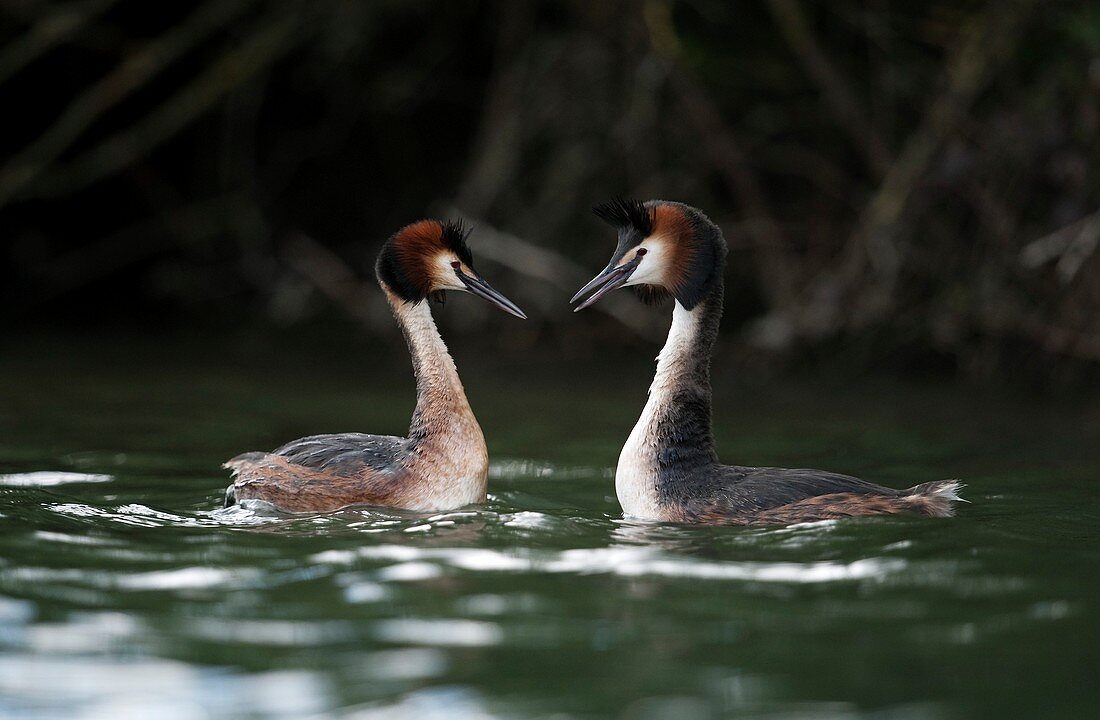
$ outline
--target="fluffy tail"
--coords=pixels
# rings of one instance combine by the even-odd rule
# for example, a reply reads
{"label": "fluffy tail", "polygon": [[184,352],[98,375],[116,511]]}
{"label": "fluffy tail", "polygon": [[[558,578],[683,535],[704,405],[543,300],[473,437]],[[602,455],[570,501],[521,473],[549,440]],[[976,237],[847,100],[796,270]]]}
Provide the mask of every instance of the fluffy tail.
{"label": "fluffy tail", "polygon": [[222,468],[231,470],[231,475],[236,476],[247,466],[263,459],[266,455],[266,453],[255,451],[240,454],[222,464]]}
{"label": "fluffy tail", "polygon": [[920,484],[907,490],[905,498],[917,512],[934,517],[951,517],[954,513],[953,503],[957,501],[968,502],[959,496],[959,492],[966,486],[958,480],[942,480]]}

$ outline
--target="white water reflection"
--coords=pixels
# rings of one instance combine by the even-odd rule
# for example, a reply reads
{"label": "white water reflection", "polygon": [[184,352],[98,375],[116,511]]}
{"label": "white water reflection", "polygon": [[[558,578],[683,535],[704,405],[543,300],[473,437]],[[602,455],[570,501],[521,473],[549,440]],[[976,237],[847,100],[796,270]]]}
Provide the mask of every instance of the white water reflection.
{"label": "white water reflection", "polygon": [[419,619],[407,618],[381,621],[375,624],[373,634],[378,639],[390,642],[442,647],[475,647],[496,645],[503,641],[504,633],[497,624],[483,621],[458,619]]}
{"label": "white water reflection", "polygon": [[332,692],[326,681],[316,673],[299,670],[286,670],[246,675],[235,674],[223,668],[198,666],[182,662],[147,658],[131,661],[94,657],[0,656],[0,718],[62,717],[77,720],[123,720],[153,718],[160,720],[190,720],[194,718],[225,718],[246,717],[295,718],[321,714],[332,705]]}
{"label": "white water reflection", "polygon": [[555,520],[550,516],[543,513],[532,511],[521,511],[519,512],[506,514],[501,516],[504,525],[510,527],[528,529],[552,529],[555,525]]}
{"label": "white water reflection", "polygon": [[290,647],[312,647],[326,643],[334,643],[355,636],[355,627],[350,623],[339,621],[323,622],[315,621],[227,618],[196,618],[185,623],[186,632],[192,637],[223,643],[243,643],[255,645]]}
{"label": "white water reflection", "polygon": [[29,584],[75,584],[107,590],[123,589],[141,591],[207,589],[211,588],[242,589],[255,586],[263,574],[259,568],[232,568],[188,567],[166,570],[124,573],[112,573],[91,571],[79,568],[53,568],[32,566],[0,568],[0,586],[15,588],[25,587]]}
{"label": "white water reflection", "polygon": [[[453,686],[441,686],[421,690],[402,696],[393,702],[347,709],[336,716],[344,720],[493,720],[497,718],[516,717],[516,712],[497,713],[492,711],[482,697],[468,688]],[[562,713],[556,713],[549,716],[557,720],[569,720],[572,716]]]}
{"label": "white water reflection", "polygon": [[287,520],[288,515],[276,512],[265,513],[238,506],[192,515],[186,515],[167,512],[136,503],[132,503],[115,507],[106,507],[74,502],[62,502],[43,505],[47,510],[65,516],[105,521],[124,525],[150,528],[161,527],[216,527],[258,525]]}
{"label": "white water reflection", "polygon": [[114,476],[103,474],[94,474],[60,471],[37,471],[33,472],[10,474],[0,474],[0,486],[9,487],[49,487],[68,484],[81,483],[98,483],[112,481]]}
{"label": "white water reflection", "polygon": [[489,478],[499,480],[530,478],[570,480],[583,479],[607,479],[615,477],[613,468],[597,468],[589,466],[562,466],[544,461],[525,459],[510,459],[490,462]]}
{"label": "white water reflection", "polygon": [[413,647],[378,651],[367,653],[362,664],[364,675],[374,680],[389,681],[423,680],[441,676],[447,671],[449,664],[446,653],[437,649],[425,647]]}
{"label": "white water reflection", "polygon": [[28,648],[38,653],[55,654],[76,654],[101,652],[122,646],[127,641],[147,631],[145,624],[133,615],[120,612],[100,612],[96,613],[73,613],[63,622],[38,623],[27,627],[24,642]]}
{"label": "white water reflection", "polygon": [[201,567],[185,567],[170,570],[154,571],[117,576],[115,583],[120,588],[136,590],[171,590],[209,588],[223,586],[247,586],[253,584],[253,580],[259,577],[260,571],[255,568],[244,568],[232,569]]}
{"label": "white water reflection", "polygon": [[437,576],[440,568],[450,567],[462,570],[590,575],[603,574],[632,577],[653,575],[667,577],[793,583],[816,583],[880,578],[903,570],[907,563],[899,558],[865,558],[846,563],[833,561],[804,562],[760,562],[707,560],[681,555],[670,555],[648,547],[628,546],[573,549],[555,552],[517,552],[483,548],[425,548],[395,545],[381,545],[350,550],[330,550],[315,554],[311,559],[317,563],[350,564],[358,559],[390,561],[396,563],[383,570],[389,580],[418,580]]}

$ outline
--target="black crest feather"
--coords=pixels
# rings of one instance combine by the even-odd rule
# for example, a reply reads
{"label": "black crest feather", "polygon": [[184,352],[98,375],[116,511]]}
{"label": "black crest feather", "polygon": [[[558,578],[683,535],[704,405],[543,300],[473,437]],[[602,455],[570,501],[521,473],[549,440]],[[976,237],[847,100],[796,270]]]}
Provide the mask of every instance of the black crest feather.
{"label": "black crest feather", "polygon": [[632,227],[644,237],[648,237],[653,231],[653,218],[651,210],[640,201],[616,197],[610,201],[594,207],[593,211],[596,216],[613,226],[620,229]]}
{"label": "black crest feather", "polygon": [[472,229],[466,226],[462,220],[455,220],[443,223],[441,239],[444,247],[453,251],[460,260],[472,269],[473,265],[472,255],[467,244],[467,240]]}

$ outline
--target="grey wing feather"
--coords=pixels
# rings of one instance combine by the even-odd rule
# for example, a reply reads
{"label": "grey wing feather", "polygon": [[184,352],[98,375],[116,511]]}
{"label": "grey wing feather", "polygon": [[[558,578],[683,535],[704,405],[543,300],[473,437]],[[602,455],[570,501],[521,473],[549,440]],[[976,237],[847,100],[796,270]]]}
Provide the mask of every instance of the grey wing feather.
{"label": "grey wing feather", "polygon": [[719,486],[713,488],[713,496],[719,497],[732,505],[763,510],[775,508],[810,498],[837,493],[899,497],[903,492],[842,474],[810,469],[790,469],[761,467],[723,466],[722,471],[715,479]]}
{"label": "grey wing feather", "polygon": [[334,434],[310,436],[293,441],[274,450],[271,454],[285,458],[289,462],[306,467],[339,473],[356,471],[366,467],[377,470],[386,469],[406,451],[408,441],[404,438],[353,433]]}

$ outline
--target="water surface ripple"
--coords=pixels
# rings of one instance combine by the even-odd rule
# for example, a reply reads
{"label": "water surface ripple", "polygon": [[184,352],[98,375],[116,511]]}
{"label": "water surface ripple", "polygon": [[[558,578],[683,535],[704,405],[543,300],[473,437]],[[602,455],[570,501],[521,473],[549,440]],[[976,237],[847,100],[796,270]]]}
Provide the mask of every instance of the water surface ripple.
{"label": "water surface ripple", "polygon": [[[482,506],[429,514],[359,508],[321,515],[290,515],[260,505],[220,509],[220,458],[255,441],[243,430],[282,415],[281,408],[208,418],[203,434],[170,408],[151,418],[144,404],[112,405],[112,420],[57,411],[77,401],[62,397],[7,433],[0,460],[0,717],[117,718],[598,718],[916,718],[1091,717],[1099,707],[1100,544],[1096,456],[1051,464],[1050,437],[1008,444],[902,422],[876,429],[812,426],[779,415],[753,430],[719,431],[719,442],[766,460],[789,455],[905,485],[950,471],[966,475],[968,504],[955,519],[879,518],[767,528],[699,528],[623,520],[614,499],[612,473],[621,427],[587,435],[583,448],[564,446],[538,458],[500,456],[491,466],[491,500]],[[824,436],[848,454],[823,456],[814,439]],[[500,429],[490,444],[511,442]]]}

